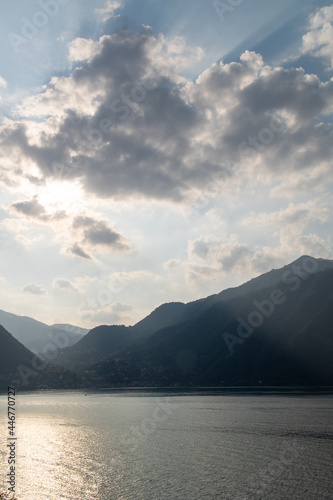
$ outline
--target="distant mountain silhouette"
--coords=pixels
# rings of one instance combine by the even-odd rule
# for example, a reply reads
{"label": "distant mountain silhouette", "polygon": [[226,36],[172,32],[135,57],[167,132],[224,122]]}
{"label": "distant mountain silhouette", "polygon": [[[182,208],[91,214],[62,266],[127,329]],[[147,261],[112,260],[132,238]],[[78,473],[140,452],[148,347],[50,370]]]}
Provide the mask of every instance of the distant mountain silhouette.
{"label": "distant mountain silhouette", "polygon": [[75,327],[71,327],[70,325],[63,325],[63,328],[60,328],[56,325],[50,326],[26,316],[20,316],[0,310],[0,324],[4,326],[15,338],[31,351],[36,352],[41,352],[44,346],[48,344],[55,334],[61,332],[65,334],[68,340],[68,346],[72,345],[82,338],[82,336],[88,331],[83,329],[83,332]]}
{"label": "distant mountain silhouette", "polygon": [[132,332],[130,328],[123,326],[114,325],[112,326],[100,326],[93,329],[74,346],[69,347],[60,351],[58,356],[53,362],[59,363],[65,366],[74,368],[77,370],[83,370],[88,366],[94,364],[106,355],[111,352],[114,354],[124,349],[128,341],[133,339]]}
{"label": "distant mountain silhouette", "polygon": [[31,365],[34,354],[27,349],[23,344],[18,341],[0,324],[0,368],[1,372],[13,371],[19,363]]}
{"label": "distant mountain silhouette", "polygon": [[66,323],[62,323],[60,324],[54,324],[50,326],[50,328],[67,332],[74,335],[74,340],[77,336],[76,342],[77,341],[82,337],[87,334],[90,330],[85,328],[74,326],[70,324]]}
{"label": "distant mountain silhouette", "polygon": [[107,353],[111,352],[115,354],[122,351],[127,347],[132,347],[138,342],[158,330],[173,323],[178,321],[179,316],[186,306],[181,303],[169,303],[161,305],[145,318],[132,327],[126,327],[122,325],[100,326],[93,329],[76,344],[61,351],[55,361],[65,366],[70,366],[80,370],[99,361]]}
{"label": "distant mountain silhouette", "polygon": [[84,383],[78,375],[70,371],[55,367],[42,360],[29,350],[12,335],[0,324],[0,392],[7,391],[8,385],[18,389],[58,388],[76,388],[81,387]]}
{"label": "distant mountain silhouette", "polygon": [[287,266],[264,274],[238,287],[187,304],[177,303],[164,304],[134,326],[102,326],[92,330],[76,344],[63,350],[56,359],[56,363],[87,374],[97,386],[113,386],[242,385],[291,385],[295,384],[322,385],[333,384],[333,261],[304,256]]}

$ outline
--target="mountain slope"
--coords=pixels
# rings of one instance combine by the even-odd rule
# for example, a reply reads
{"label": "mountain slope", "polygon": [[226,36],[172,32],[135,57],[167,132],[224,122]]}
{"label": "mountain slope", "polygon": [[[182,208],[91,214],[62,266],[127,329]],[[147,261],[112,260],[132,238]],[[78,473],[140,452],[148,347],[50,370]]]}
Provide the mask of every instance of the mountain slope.
{"label": "mountain slope", "polygon": [[0,324],[0,392],[7,391],[8,386],[21,389],[56,388],[75,388],[82,387],[85,382],[75,373],[60,368],[54,367],[39,358],[16,339]]}
{"label": "mountain slope", "polygon": [[89,332],[90,330],[85,328],[74,326],[70,324],[66,323],[63,323],[59,324],[54,324],[50,326],[50,328],[59,330],[71,333],[72,334],[76,334],[78,337],[77,341]]}
{"label": "mountain slope", "polygon": [[60,351],[54,362],[65,366],[69,366],[78,370],[82,370],[87,366],[95,363],[102,359],[111,352],[115,354],[138,342],[156,331],[177,321],[179,314],[185,309],[185,304],[181,303],[170,303],[162,305],[153,311],[152,313],[132,327],[127,327],[119,325],[105,326],[100,326],[93,329],[76,344]]}
{"label": "mountain slope", "polygon": [[135,324],[133,328],[137,336],[146,336],[164,327],[169,326],[179,321],[179,319],[186,309],[186,304],[179,302],[174,302],[170,303],[163,304],[157,308],[150,314],[142,320]]}
{"label": "mountain slope", "polygon": [[31,365],[34,354],[27,349],[23,344],[18,341],[0,324],[0,372],[10,372],[14,371],[19,364],[26,364]]}
{"label": "mountain slope", "polygon": [[185,304],[185,306],[179,315],[174,321],[179,323],[190,319],[206,310],[215,303],[240,297],[244,295],[268,288],[279,286],[282,282],[283,276],[287,274],[294,275],[305,272],[303,268],[310,269],[315,272],[325,271],[323,270],[333,269],[333,261],[325,259],[316,259],[308,255],[304,255],[291,263],[279,269],[274,269],[257,277],[250,280],[242,285],[224,290],[217,294]]}
{"label": "mountain slope", "polygon": [[[274,270],[236,288],[187,304],[165,304],[139,323],[139,327],[100,327],[93,330],[77,344],[64,350],[62,363],[71,368],[89,369],[100,385],[211,385],[228,384],[232,385],[273,384],[279,385],[306,384],[333,384],[333,262],[305,256],[279,270]],[[168,310],[172,313],[168,321]]]}
{"label": "mountain slope", "polygon": [[77,333],[76,330],[65,329],[63,330],[58,328],[52,327],[28,317],[24,316],[20,316],[0,310],[0,322],[7,330],[11,332],[14,337],[26,347],[33,352],[42,352],[44,346],[48,344],[56,334],[61,332],[68,340],[68,345],[72,345],[82,338],[81,332]]}
{"label": "mountain slope", "polygon": [[[268,288],[215,304],[191,321],[158,331],[150,337],[136,354],[141,365],[158,366],[154,361],[157,357],[160,373],[170,374],[170,366],[174,367],[171,374],[177,373],[177,382],[210,385],[215,385],[221,382],[228,384],[256,384],[260,380],[266,384],[322,384],[333,383],[333,269],[311,275],[296,290],[292,290],[293,285],[282,283],[279,289],[283,292],[284,301],[269,310],[267,306],[275,287]],[[270,314],[267,318],[261,313],[262,322],[260,325],[258,304]],[[258,327],[251,326],[249,319],[257,321]],[[224,339],[227,332],[229,343]]]}
{"label": "mountain slope", "polygon": [[118,352],[122,351],[126,346],[127,342],[133,339],[133,329],[122,326],[115,325],[113,326],[100,326],[93,329],[76,344],[60,351],[58,355],[52,362],[64,366],[74,368],[79,371],[84,369],[88,366],[102,359],[111,352],[115,355]]}

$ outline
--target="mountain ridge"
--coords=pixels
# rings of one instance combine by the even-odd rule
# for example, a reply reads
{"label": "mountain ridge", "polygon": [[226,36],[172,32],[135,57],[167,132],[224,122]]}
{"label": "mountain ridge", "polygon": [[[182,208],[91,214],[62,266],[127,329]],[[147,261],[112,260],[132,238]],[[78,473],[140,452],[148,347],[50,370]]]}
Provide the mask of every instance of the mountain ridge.
{"label": "mountain ridge", "polygon": [[76,327],[61,329],[54,326],[50,326],[28,316],[22,316],[0,310],[0,323],[21,343],[32,352],[42,352],[42,349],[49,343],[53,336],[60,333],[67,336],[68,345],[72,345],[83,337],[80,331],[76,331]]}
{"label": "mountain ridge", "polygon": [[[324,362],[322,367],[311,357],[316,341],[316,327],[333,323],[333,261],[303,256],[287,266],[264,274],[232,290],[228,289],[212,296],[186,304],[180,303],[163,304],[138,323],[139,327],[136,332],[136,325],[128,327],[118,325],[97,327],[89,332],[89,353],[85,352],[85,338],[73,346],[63,350],[55,361],[69,368],[80,371],[88,371],[101,385],[154,385],[201,384],[206,385],[259,383],[260,379],[268,383],[316,383],[325,383],[325,377],[333,383],[333,367],[328,356],[322,355]],[[332,328],[328,328],[329,335],[318,334],[319,349],[333,356]],[[311,373],[304,367],[295,350],[296,344],[312,369]],[[108,348],[104,342],[98,345],[97,338],[101,335],[108,339]],[[258,326],[249,326],[256,318]],[[89,365],[85,364],[89,354]],[[265,352],[269,358],[265,362]]]}
{"label": "mountain ridge", "polygon": [[43,388],[65,388],[82,387],[83,383],[82,379],[76,374],[67,370],[55,367],[41,359],[37,355],[30,351],[0,324],[0,392],[7,392],[8,385],[21,390],[33,390]]}

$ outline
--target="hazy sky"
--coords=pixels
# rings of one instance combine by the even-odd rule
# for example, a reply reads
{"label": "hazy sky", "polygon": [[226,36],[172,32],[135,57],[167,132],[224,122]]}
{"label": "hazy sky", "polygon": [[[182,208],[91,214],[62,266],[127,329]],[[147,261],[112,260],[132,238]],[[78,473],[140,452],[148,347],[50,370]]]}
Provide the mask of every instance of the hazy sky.
{"label": "hazy sky", "polygon": [[163,302],[193,300],[234,286],[306,254],[333,259],[332,201],[333,115],[333,6],[327,1],[293,0],[167,0],[39,0],[18,0],[2,6],[0,66],[0,243],[0,309],[17,314],[30,316],[47,323],[68,322],[89,328],[99,324],[133,324]]}

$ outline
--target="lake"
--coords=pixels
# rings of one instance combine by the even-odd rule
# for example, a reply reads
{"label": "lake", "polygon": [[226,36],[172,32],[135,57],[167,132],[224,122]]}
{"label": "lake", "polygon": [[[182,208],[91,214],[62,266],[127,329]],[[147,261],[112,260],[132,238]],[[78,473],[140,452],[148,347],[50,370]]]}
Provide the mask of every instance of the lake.
{"label": "lake", "polygon": [[[186,499],[267,500],[332,500],[333,418],[333,395],[220,393],[211,391],[133,391],[57,392],[20,393],[16,395],[17,416],[16,421],[16,491],[18,500],[113,500]],[[0,428],[2,472],[0,485],[4,485],[9,467],[7,445],[7,395],[0,396],[1,424]]]}

